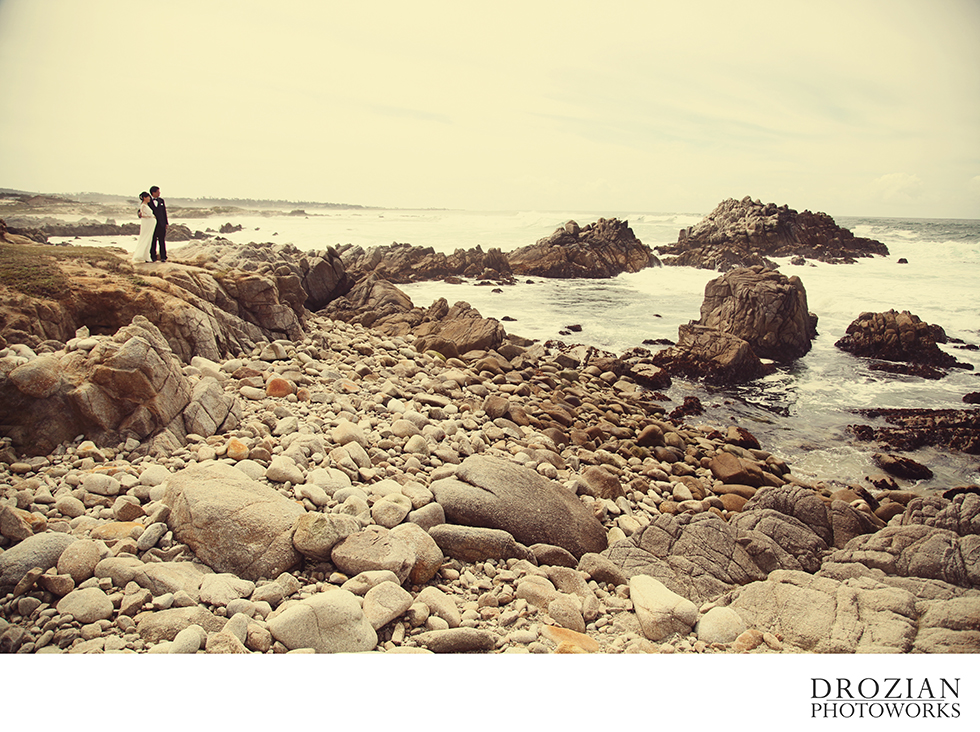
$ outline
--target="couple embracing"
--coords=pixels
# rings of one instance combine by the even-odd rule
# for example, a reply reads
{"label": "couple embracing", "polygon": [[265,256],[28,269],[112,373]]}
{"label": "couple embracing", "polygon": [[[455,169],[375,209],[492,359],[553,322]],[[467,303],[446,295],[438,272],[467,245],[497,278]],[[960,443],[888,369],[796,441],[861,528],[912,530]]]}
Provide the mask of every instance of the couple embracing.
{"label": "couple embracing", "polygon": [[166,262],[167,258],[165,239],[168,222],[164,199],[160,198],[160,190],[158,186],[152,186],[149,193],[143,191],[140,195],[141,204],[138,213],[140,220],[140,232],[133,258],[134,263],[154,262],[158,260],[157,251],[159,242],[159,261]]}

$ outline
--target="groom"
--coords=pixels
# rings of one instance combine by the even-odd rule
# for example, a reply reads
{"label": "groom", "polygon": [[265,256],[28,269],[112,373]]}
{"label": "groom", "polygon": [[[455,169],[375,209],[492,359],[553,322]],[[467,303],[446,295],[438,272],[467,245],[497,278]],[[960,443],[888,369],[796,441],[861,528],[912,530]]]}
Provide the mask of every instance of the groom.
{"label": "groom", "polygon": [[156,224],[150,248],[150,255],[151,261],[157,261],[157,246],[159,241],[159,261],[166,262],[167,258],[165,239],[168,222],[165,203],[160,196],[160,190],[158,186],[152,186],[149,191],[151,196],[151,207],[154,213],[156,220]]}

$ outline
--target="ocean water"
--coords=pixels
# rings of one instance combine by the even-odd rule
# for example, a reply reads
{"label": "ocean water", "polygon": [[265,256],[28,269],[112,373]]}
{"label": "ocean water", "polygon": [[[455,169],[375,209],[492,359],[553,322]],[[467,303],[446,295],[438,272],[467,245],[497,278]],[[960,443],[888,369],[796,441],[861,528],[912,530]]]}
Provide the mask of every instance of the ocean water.
{"label": "ocean water", "polygon": [[[942,326],[950,337],[980,346],[980,220],[927,220],[839,217],[835,221],[858,235],[878,239],[888,246],[890,254],[849,265],[810,264],[798,267],[779,260],[781,272],[799,275],[807,291],[809,310],[818,316],[818,336],[809,355],[759,381],[727,389],[711,389],[678,379],[667,393],[677,405],[688,395],[699,396],[706,413],[687,422],[722,427],[736,422],[755,434],[766,448],[789,462],[798,476],[832,482],[863,484],[865,476],[882,472],[872,463],[873,444],[855,442],[845,428],[851,424],[876,424],[853,411],[862,408],[964,408],[963,394],[980,390],[980,352],[942,346],[960,361],[973,365],[974,371],[955,369],[940,381],[870,371],[865,362],[833,347],[850,323],[864,311],[909,310],[924,321]],[[678,325],[698,319],[705,286],[718,272],[665,266],[606,280],[521,279],[518,285],[499,287],[433,282],[399,286],[421,307],[440,297],[469,303],[484,315],[502,320],[508,332],[529,338],[588,344],[618,354],[651,339],[676,340]],[[397,242],[429,247],[444,252],[477,246],[508,251],[537,241],[572,218],[583,226],[601,217],[626,219],[639,239],[652,247],[676,242],[678,230],[698,223],[704,213],[586,212],[508,212],[352,210],[313,212],[306,216],[252,216],[186,220],[191,229],[217,229],[224,223],[242,224],[243,230],[226,236],[236,242],[290,242],[304,251],[349,243],[366,247]],[[939,490],[980,481],[980,457],[926,448],[907,455],[933,468],[935,478],[920,483],[919,488]],[[113,237],[102,240],[132,249],[136,237]],[[581,331],[565,337],[559,332],[570,325],[581,325]],[[169,251],[178,260],[180,247],[174,242]]]}

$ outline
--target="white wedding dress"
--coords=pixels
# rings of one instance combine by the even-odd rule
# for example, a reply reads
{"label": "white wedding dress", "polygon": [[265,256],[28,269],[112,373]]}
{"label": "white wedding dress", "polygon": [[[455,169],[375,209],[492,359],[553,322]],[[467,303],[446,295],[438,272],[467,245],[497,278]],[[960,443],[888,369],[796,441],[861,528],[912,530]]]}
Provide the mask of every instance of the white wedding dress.
{"label": "white wedding dress", "polygon": [[150,263],[149,253],[153,235],[156,225],[156,219],[151,208],[145,202],[140,207],[140,231],[133,257],[133,263]]}

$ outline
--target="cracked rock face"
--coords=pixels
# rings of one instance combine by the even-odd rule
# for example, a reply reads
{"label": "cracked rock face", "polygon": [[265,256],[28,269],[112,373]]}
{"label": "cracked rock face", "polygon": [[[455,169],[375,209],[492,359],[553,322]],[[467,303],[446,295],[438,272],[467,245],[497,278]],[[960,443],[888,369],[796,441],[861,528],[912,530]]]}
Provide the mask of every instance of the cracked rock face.
{"label": "cracked rock face", "polygon": [[631,577],[640,574],[648,575],[662,582],[668,589],[699,604],[723,594],[736,586],[764,579],[766,575],[740,541],[735,529],[711,513],[704,514],[660,515],[627,540],[619,542],[602,553]]}

